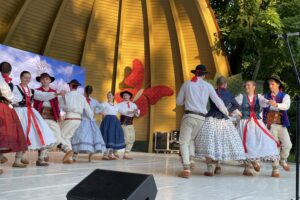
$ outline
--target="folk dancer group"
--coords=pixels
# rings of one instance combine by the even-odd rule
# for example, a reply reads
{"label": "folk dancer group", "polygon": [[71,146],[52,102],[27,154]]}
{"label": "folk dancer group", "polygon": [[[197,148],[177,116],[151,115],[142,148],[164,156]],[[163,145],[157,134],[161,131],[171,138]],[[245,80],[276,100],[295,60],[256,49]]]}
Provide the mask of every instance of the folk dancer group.
{"label": "folk dancer group", "polygon": [[[282,166],[285,171],[290,171],[290,167],[287,163],[287,159],[289,155],[292,145],[289,134],[287,129],[290,125],[287,112],[290,106],[290,96],[283,92],[282,82],[278,76],[274,75],[265,80],[269,87],[269,92],[264,95],[256,94],[256,83],[253,81],[247,81],[245,86],[246,94],[241,94],[235,97],[227,90],[227,80],[223,77],[218,78],[217,83],[217,89],[214,89],[212,85],[204,80],[208,71],[204,65],[198,65],[195,70],[190,71],[195,75],[191,81],[185,82],[181,88],[177,98],[177,105],[185,106],[185,114],[183,117],[180,132],[180,150],[183,166],[183,170],[178,176],[189,179],[191,171],[195,165],[194,158],[206,158],[207,170],[203,175],[210,176],[221,173],[220,161],[234,160],[243,162],[245,167],[243,175],[248,176],[253,176],[252,167],[256,172],[260,172],[260,161],[272,161],[272,177],[279,177],[279,166]],[[230,119],[232,115],[239,115],[241,119],[236,127]],[[208,101],[210,101],[210,108],[209,113],[207,110]],[[262,109],[264,114],[261,116]]]}
{"label": "folk dancer group", "polygon": [[[114,100],[114,96],[110,91],[107,95],[108,101],[104,103],[100,103],[90,96],[93,90],[92,86],[85,87],[85,92],[84,96],[77,91],[78,88],[81,84],[76,80],[69,81],[70,92],[62,91],[58,92],[49,86],[56,79],[47,73],[42,74],[35,79],[41,83],[41,87],[34,89],[29,88],[28,84],[31,82],[31,74],[27,71],[23,71],[20,75],[20,85],[13,85],[10,76],[13,67],[7,62],[1,62],[0,67],[0,164],[6,163],[9,160],[3,155],[6,153],[15,152],[15,160],[12,167],[25,168],[30,163],[26,158],[25,153],[28,149],[33,150],[38,150],[37,166],[49,166],[49,160],[48,152],[54,148],[58,149],[64,153],[62,162],[66,164],[71,164],[76,162],[76,157],[78,153],[89,153],[89,161],[94,153],[104,152],[103,160],[114,160],[119,159],[118,150],[125,148],[124,159],[133,159],[130,155],[135,139],[135,135],[133,123],[133,119],[139,116],[140,112],[135,103],[131,102],[132,94],[128,91],[124,91],[120,94],[124,101],[119,104],[115,104]],[[99,128],[96,122],[93,114],[104,114],[104,119]],[[66,114],[64,120],[60,114],[62,109]],[[122,114],[120,120],[116,117],[118,113]],[[0,165],[0,174],[4,173]]]}

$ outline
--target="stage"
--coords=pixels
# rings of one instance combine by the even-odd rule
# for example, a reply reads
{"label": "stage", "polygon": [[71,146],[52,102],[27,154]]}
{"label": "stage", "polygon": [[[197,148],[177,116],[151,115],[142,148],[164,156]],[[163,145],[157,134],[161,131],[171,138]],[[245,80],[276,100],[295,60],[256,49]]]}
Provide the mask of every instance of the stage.
{"label": "stage", "polygon": [[35,167],[36,152],[27,153],[31,163],[26,169],[16,169],[10,167],[13,160],[13,155],[8,153],[9,162],[1,166],[4,170],[4,174],[0,176],[0,200],[64,200],[68,191],[96,168],[139,173],[155,174],[154,175],[158,189],[157,200],[201,200],[268,200],[289,200],[294,197],[295,189],[294,181],[295,173],[295,165],[292,166],[292,171],[288,173],[281,170],[281,179],[270,178],[271,168],[270,164],[263,164],[261,173],[252,177],[244,177],[242,174],[244,168],[232,165],[222,165],[222,175],[211,177],[204,177],[203,173],[206,167],[203,162],[197,162],[197,166],[190,179],[177,178],[177,174],[181,169],[181,167],[178,155],[153,154],[141,153],[133,153],[135,160],[101,161],[99,155],[95,156],[92,162],[88,163],[85,155],[80,155],[77,163],[72,165],[64,165],[60,163],[63,154],[54,151],[50,155],[51,166],[47,167]]}

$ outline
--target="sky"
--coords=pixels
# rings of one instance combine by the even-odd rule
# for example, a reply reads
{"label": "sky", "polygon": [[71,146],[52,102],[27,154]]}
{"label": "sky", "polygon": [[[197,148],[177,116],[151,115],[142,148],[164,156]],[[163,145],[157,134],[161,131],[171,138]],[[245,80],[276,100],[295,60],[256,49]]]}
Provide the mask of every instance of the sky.
{"label": "sky", "polygon": [[[25,51],[0,44],[0,63],[4,61],[11,63],[13,69],[11,75],[14,84],[20,84],[20,73],[25,70],[30,72],[32,76],[31,82],[29,86],[32,88],[40,87],[40,83],[39,83],[34,79],[42,73],[46,72],[55,77],[56,80],[50,86],[57,90],[69,90],[67,83],[73,79],[76,79],[84,86],[86,75],[85,69],[82,67],[43,56]],[[83,88],[80,88],[80,91],[83,92]]]}

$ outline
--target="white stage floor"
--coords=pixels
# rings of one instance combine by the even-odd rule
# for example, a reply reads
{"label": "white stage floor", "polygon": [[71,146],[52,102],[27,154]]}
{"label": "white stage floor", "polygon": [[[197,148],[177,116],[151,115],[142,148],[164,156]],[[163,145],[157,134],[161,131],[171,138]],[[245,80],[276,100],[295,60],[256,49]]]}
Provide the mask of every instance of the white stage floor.
{"label": "white stage floor", "polygon": [[263,164],[261,173],[252,177],[244,177],[242,174],[244,168],[237,166],[222,165],[222,175],[211,177],[204,177],[203,173],[206,167],[204,163],[199,162],[190,179],[184,179],[177,177],[177,173],[181,170],[181,166],[178,155],[149,154],[139,153],[134,154],[135,160],[102,161],[98,155],[91,163],[88,163],[84,155],[80,156],[77,163],[72,165],[64,165],[60,163],[63,154],[56,152],[50,153],[51,165],[48,167],[35,167],[36,152],[28,153],[31,164],[25,169],[20,169],[10,168],[13,158],[13,154],[8,154],[9,162],[1,166],[4,170],[4,174],[0,176],[0,200],[65,200],[67,192],[96,168],[139,173],[155,174],[154,175],[158,189],[157,200],[234,200],[289,200],[294,197],[295,189],[294,179],[295,175],[295,167],[292,165],[292,171],[288,173],[281,170],[281,179],[270,178],[271,168],[270,164]]}

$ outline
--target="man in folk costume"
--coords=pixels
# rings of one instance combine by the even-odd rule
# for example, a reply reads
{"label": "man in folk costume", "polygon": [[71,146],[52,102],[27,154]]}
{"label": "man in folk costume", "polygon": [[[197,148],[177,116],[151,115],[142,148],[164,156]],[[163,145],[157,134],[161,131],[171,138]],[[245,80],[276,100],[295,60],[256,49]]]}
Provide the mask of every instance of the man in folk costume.
{"label": "man in folk costume", "polygon": [[140,111],[135,103],[131,102],[130,100],[133,96],[132,92],[126,91],[119,93],[123,100],[122,102],[118,104],[119,111],[121,115],[120,120],[123,129],[125,140],[126,148],[125,146],[125,151],[123,159],[127,159],[131,160],[133,158],[129,156],[129,155],[132,149],[133,145],[135,141],[135,132],[133,124],[134,117],[138,117],[140,115]]}
{"label": "man in folk costume", "polygon": [[[44,101],[34,100],[34,107],[41,115],[45,120],[49,126],[53,133],[57,141],[56,145],[55,146],[60,150],[65,153],[65,155],[63,159],[63,163],[71,164],[72,162],[71,158],[73,154],[72,150],[70,149],[64,139],[62,138],[61,131],[59,123],[60,119],[60,114],[59,101],[57,97],[48,101]],[[41,83],[42,85],[41,87],[36,89],[37,90],[45,92],[52,92],[57,93],[57,91],[51,88],[50,85],[55,79],[56,78],[52,77],[47,73],[42,73],[40,76],[36,77],[36,81]],[[50,157],[46,156],[44,161],[48,162],[49,158]]]}
{"label": "man in folk costume", "polygon": [[[63,109],[66,113],[66,115],[63,123],[62,124],[62,136],[68,146],[69,149],[72,149],[71,140],[71,139],[80,125],[83,113],[85,110],[86,117],[91,120],[93,119],[94,114],[85,97],[77,91],[77,88],[82,85],[76,80],[73,80],[68,83],[70,88],[70,92],[69,92],[64,96],[63,101]],[[75,157],[73,160],[76,161]]]}
{"label": "man in folk costume", "polygon": [[266,81],[269,87],[270,92],[264,95],[265,98],[269,100],[269,107],[263,109],[263,118],[264,122],[267,126],[274,137],[281,143],[280,154],[280,159],[279,163],[285,171],[290,171],[290,167],[287,163],[287,159],[289,155],[292,145],[290,137],[287,129],[290,125],[287,112],[290,107],[291,101],[290,96],[282,91],[283,87],[282,83],[279,76],[274,75],[266,79]]}
{"label": "man in folk costume", "polygon": [[[21,123],[17,114],[13,108],[11,104],[12,100],[13,100],[14,96],[12,92],[13,86],[11,82],[13,80],[9,76],[12,69],[11,65],[7,62],[2,62],[0,65],[0,114],[0,165],[8,161],[8,159],[2,154],[5,153],[16,152],[15,159],[15,163],[14,161],[13,167],[18,167],[23,168],[27,166],[21,162],[23,151],[27,151],[27,145],[25,135]],[[3,171],[0,166],[0,175]]]}
{"label": "man in folk costume", "polygon": [[228,115],[228,111],[224,104],[224,102],[219,98],[212,85],[204,80],[206,75],[210,72],[208,72],[206,66],[202,65],[198,65],[195,69],[190,72],[195,75],[192,80],[184,83],[179,92],[176,103],[181,106],[185,105],[185,114],[183,117],[180,130],[180,135],[179,139],[180,145],[180,151],[182,159],[183,166],[183,170],[178,176],[184,178],[189,178],[191,173],[191,158],[195,156],[195,139],[197,135],[201,130],[201,128],[204,123],[207,112],[207,106],[209,98],[210,98],[220,111],[227,116]]}

